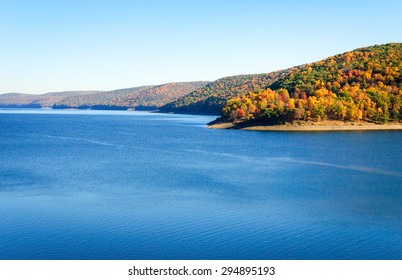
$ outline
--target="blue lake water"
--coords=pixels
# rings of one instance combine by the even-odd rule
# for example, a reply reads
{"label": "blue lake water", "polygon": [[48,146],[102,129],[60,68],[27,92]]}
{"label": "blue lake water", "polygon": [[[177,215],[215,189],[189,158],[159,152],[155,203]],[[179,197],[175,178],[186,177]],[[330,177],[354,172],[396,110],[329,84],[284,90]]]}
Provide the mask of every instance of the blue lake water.
{"label": "blue lake water", "polygon": [[0,110],[0,259],[402,259],[402,132],[391,131],[373,132],[262,132],[208,129],[204,124],[215,118],[208,116],[173,115],[140,112],[29,110]]}

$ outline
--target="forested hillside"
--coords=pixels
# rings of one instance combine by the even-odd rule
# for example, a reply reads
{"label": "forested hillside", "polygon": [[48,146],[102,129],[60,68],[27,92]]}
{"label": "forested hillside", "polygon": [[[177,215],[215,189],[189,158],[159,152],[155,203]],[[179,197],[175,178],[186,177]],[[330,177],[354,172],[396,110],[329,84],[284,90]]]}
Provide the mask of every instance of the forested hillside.
{"label": "forested hillside", "polygon": [[219,79],[208,84],[207,85],[160,108],[160,111],[165,112],[195,113],[212,114],[220,114],[223,106],[225,105],[227,100],[240,94],[244,94],[262,88],[266,88],[279,78],[284,76],[297,68],[293,68],[264,74],[246,75],[231,76]]}
{"label": "forested hillside", "polygon": [[222,111],[224,119],[233,122],[261,122],[269,124],[292,122],[296,120],[336,120],[357,121],[361,120],[380,123],[402,120],[402,43],[391,43],[389,44],[363,48],[330,57],[321,61],[305,65],[293,70],[289,74],[274,81],[268,88],[247,93],[228,100]]}

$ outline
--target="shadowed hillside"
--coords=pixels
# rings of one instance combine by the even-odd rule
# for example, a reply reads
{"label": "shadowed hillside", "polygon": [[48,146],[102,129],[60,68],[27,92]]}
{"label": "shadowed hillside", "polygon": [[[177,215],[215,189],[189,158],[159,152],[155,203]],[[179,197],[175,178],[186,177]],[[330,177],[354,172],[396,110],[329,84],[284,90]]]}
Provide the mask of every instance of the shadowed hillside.
{"label": "shadowed hillside", "polygon": [[279,78],[284,76],[297,68],[291,68],[285,70],[273,72],[265,74],[243,75],[233,76],[222,78],[208,84],[204,87],[197,90],[179,99],[160,108],[160,111],[165,112],[188,113],[220,114],[222,108],[225,104],[227,100],[240,94],[244,94],[262,88],[266,88]]}

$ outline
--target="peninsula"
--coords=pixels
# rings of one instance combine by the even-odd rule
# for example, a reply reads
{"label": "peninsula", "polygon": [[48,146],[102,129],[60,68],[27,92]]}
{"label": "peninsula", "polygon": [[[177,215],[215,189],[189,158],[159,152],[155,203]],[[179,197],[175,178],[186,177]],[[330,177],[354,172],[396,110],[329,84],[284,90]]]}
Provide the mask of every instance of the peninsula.
{"label": "peninsula", "polygon": [[220,118],[210,124],[210,128],[235,128],[259,130],[313,130],[402,130],[402,44],[392,43],[384,45],[363,48],[341,54],[313,63],[304,65],[287,70],[285,75],[277,79],[266,88],[238,95],[227,100],[222,109],[222,114]]}

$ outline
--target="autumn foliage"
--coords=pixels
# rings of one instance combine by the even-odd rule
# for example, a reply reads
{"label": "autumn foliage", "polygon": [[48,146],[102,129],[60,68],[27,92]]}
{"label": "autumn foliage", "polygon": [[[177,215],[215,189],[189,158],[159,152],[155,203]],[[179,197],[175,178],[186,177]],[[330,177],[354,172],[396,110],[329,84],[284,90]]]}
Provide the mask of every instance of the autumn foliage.
{"label": "autumn foliage", "polygon": [[402,121],[402,43],[383,45],[364,48],[331,57],[321,61],[295,68],[285,77],[279,79],[265,89],[244,94],[228,100],[222,111],[224,118],[233,122],[256,121],[271,123],[277,123],[292,122],[296,120],[336,120],[357,121],[361,120],[380,123],[385,123],[389,121]]}

